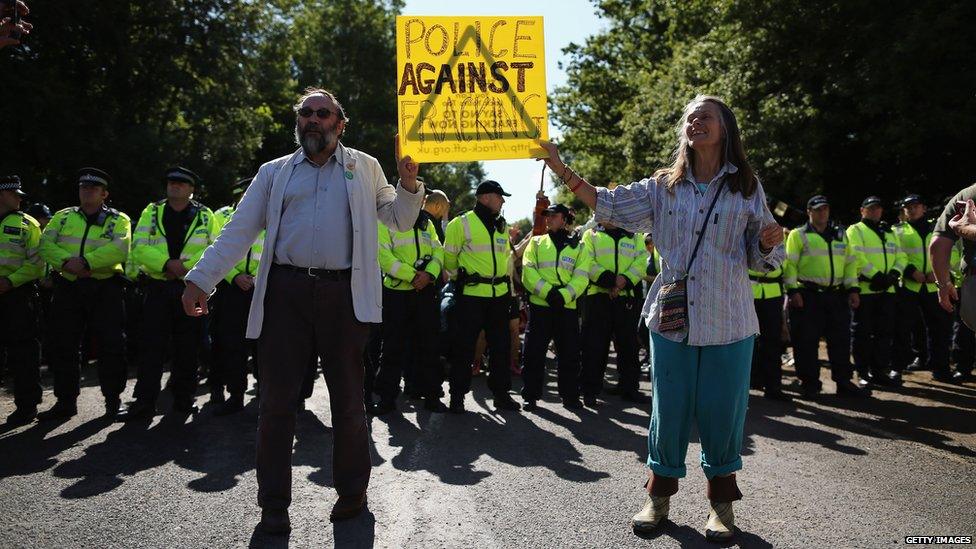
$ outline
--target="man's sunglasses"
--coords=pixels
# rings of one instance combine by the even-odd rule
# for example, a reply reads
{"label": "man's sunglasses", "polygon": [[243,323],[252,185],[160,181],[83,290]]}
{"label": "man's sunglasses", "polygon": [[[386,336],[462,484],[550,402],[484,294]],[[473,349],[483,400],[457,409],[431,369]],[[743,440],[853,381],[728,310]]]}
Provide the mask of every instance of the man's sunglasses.
{"label": "man's sunglasses", "polygon": [[331,109],[322,108],[315,110],[308,107],[303,107],[297,110],[299,115],[303,118],[310,118],[314,113],[319,118],[325,120],[329,119],[333,115],[338,115],[335,111],[329,110]]}

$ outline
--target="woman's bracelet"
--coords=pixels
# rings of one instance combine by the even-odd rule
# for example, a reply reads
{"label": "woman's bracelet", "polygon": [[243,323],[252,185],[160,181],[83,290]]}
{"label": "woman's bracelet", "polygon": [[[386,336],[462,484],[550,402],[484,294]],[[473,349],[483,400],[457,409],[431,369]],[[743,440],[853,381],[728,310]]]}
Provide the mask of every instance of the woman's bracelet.
{"label": "woman's bracelet", "polygon": [[574,172],[571,172],[570,182],[575,177],[578,181],[578,183],[574,186],[570,187],[570,191],[574,193],[582,186],[584,182],[581,177],[577,176],[579,175]]}

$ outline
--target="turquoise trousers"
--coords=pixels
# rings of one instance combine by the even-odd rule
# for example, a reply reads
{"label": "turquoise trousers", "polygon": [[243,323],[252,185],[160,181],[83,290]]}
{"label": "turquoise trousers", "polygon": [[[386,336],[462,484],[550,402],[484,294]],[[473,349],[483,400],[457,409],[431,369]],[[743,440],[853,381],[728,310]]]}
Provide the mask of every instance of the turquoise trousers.
{"label": "turquoise trousers", "polygon": [[674,342],[652,332],[651,337],[653,403],[648,442],[649,450],[648,465],[656,475],[682,479],[686,474],[685,459],[693,421],[697,426],[702,449],[701,466],[708,480],[742,469],[741,450],[749,392],[754,335],[732,344],[709,346],[690,346],[683,342]]}

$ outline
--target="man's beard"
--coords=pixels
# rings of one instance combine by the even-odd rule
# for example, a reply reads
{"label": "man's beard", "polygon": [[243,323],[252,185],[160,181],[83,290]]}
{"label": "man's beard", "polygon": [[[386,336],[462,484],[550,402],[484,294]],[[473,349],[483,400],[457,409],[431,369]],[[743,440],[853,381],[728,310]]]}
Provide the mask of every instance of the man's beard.
{"label": "man's beard", "polygon": [[[333,146],[337,143],[338,137],[334,127],[330,128],[326,128],[319,126],[314,126],[308,125],[303,129],[296,126],[296,141],[302,148],[307,157],[321,152],[327,148]],[[311,129],[320,133],[310,133]]]}

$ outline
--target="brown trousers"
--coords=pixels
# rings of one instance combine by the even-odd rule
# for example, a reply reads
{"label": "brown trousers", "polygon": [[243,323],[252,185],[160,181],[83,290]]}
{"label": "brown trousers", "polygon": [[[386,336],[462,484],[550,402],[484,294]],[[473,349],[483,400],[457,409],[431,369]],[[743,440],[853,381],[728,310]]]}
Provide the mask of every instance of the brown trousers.
{"label": "brown trousers", "polygon": [[361,494],[366,490],[371,468],[368,426],[363,397],[364,371],[362,357],[370,327],[355,317],[348,273],[333,277],[311,277],[304,273],[272,265],[264,305],[264,321],[257,347],[260,393],[256,454],[259,505],[265,509],[286,510],[291,502],[291,461],[297,410],[301,396],[302,384],[311,356],[321,356],[324,375],[329,390],[333,428],[333,483],[340,496]]}

